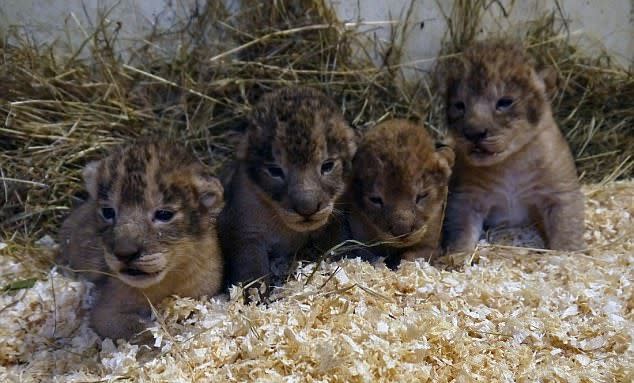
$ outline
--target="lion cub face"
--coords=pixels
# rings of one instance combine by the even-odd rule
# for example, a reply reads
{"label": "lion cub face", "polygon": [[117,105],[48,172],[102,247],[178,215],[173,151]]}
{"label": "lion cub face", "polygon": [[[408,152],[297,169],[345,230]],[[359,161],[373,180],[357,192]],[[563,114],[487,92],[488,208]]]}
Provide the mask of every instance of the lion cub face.
{"label": "lion cub face", "polygon": [[265,95],[255,107],[252,113],[246,137],[239,154],[239,159],[246,164],[248,176],[255,186],[261,199],[272,208],[287,227],[298,232],[312,231],[324,225],[333,211],[335,200],[345,191],[346,179],[350,173],[351,161],[355,148],[354,135],[336,106],[325,94],[313,89],[301,88],[285,88]]}
{"label": "lion cub face", "polygon": [[423,127],[404,120],[391,120],[378,125],[366,133],[353,160],[353,173],[352,194],[358,211],[366,216],[378,235],[377,239],[390,242],[394,247],[408,247],[420,242],[426,233],[428,220],[442,208],[446,194],[446,189],[454,159],[453,151],[449,148],[435,149],[433,142]]}
{"label": "lion cub face", "polygon": [[119,150],[103,160],[89,164],[83,171],[89,193],[96,202],[96,213],[107,265],[116,276],[128,285],[139,288],[147,288],[160,282],[170,270],[179,269],[197,255],[182,250],[188,248],[187,244],[210,234],[209,230],[222,206],[222,186],[216,178],[207,175],[202,165],[187,154],[164,142],[142,142]]}
{"label": "lion cub face", "polygon": [[463,56],[448,64],[446,110],[449,128],[455,141],[457,150],[467,162],[475,166],[487,166],[502,162],[505,158],[521,149],[539,133],[540,123],[544,114],[550,110],[547,95],[556,81],[556,76],[553,71],[547,70],[537,73],[530,59],[520,46],[499,42],[477,43],[465,51]]}

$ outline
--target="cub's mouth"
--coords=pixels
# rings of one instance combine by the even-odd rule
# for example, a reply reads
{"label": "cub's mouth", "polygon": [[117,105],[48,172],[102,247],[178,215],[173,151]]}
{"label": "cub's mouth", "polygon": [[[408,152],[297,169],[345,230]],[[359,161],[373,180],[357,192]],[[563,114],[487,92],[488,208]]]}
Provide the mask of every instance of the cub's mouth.
{"label": "cub's mouth", "polygon": [[158,271],[149,272],[133,266],[125,266],[119,270],[118,275],[121,280],[127,284],[139,288],[146,288],[151,286],[160,282],[166,274],[167,270],[165,269]]}
{"label": "cub's mouth", "polygon": [[328,216],[324,217],[317,217],[303,218],[291,220],[287,220],[286,222],[288,226],[297,231],[310,231],[315,230],[319,228],[327,223]]}
{"label": "cub's mouth", "polygon": [[300,232],[314,231],[314,230],[318,229],[326,224],[332,212],[332,204],[330,204],[319,211],[308,217],[303,216],[287,210],[282,209],[278,209],[279,215],[287,226],[293,230]]}
{"label": "cub's mouth", "polygon": [[421,241],[426,233],[427,229],[427,225],[425,224],[415,230],[405,234],[398,236],[394,236],[388,233],[383,231],[381,236],[383,241],[384,241],[392,247],[396,248],[400,248],[409,247],[414,245]]}
{"label": "cub's mouth", "polygon": [[162,253],[147,254],[142,256],[138,259],[130,262],[125,262],[118,259],[114,255],[107,252],[105,258],[110,269],[115,273],[117,278],[126,284],[138,288],[146,288],[161,282],[167,273],[169,268],[167,260]]}
{"label": "cub's mouth", "polygon": [[490,148],[484,145],[473,145],[466,148],[465,152],[468,161],[477,166],[487,166],[495,164],[500,162],[504,160],[508,154],[508,150],[501,148]]}
{"label": "cub's mouth", "polygon": [[131,267],[127,267],[120,270],[120,274],[125,274],[129,276],[138,277],[143,276],[145,277],[150,276],[157,275],[161,272],[147,272],[137,268]]}
{"label": "cub's mouth", "polygon": [[471,154],[472,156],[481,157],[498,156],[500,152],[493,151],[486,148],[478,145],[479,146],[474,146],[471,150]]}

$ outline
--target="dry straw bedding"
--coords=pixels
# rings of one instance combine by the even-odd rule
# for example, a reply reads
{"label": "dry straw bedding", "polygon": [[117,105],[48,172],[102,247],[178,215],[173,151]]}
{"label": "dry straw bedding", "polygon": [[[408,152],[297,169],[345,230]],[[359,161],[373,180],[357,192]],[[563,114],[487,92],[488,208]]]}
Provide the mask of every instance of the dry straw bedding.
{"label": "dry straw bedding", "polygon": [[[65,277],[54,270],[31,287],[0,296],[0,381],[223,381],[326,382],[423,381],[491,382],[495,381],[628,382],[634,380],[634,224],[634,182],[619,182],[601,187],[585,187],[588,218],[585,237],[590,250],[582,253],[540,252],[517,248],[481,246],[477,252],[479,263],[450,270],[436,267],[423,261],[403,264],[396,272],[355,259],[317,265],[311,263],[297,270],[295,278],[275,293],[278,299],[267,305],[243,304],[236,294],[199,300],[171,298],[157,308],[158,321],[153,329],[158,349],[152,353],[131,344],[100,340],[88,326],[86,315],[91,299],[89,284]],[[28,274],[20,264],[0,256],[2,284]],[[316,266],[318,271],[309,279]]]}
{"label": "dry straw bedding", "polygon": [[[430,76],[422,75],[409,82],[400,75],[400,43],[414,22],[395,26],[392,41],[368,45],[367,36],[338,22],[322,0],[264,2],[245,0],[243,13],[231,14],[212,1],[194,17],[176,25],[170,36],[160,34],[143,39],[123,58],[117,50],[117,22],[102,17],[79,50],[58,58],[53,47],[41,46],[19,33],[0,43],[0,180],[0,287],[5,287],[0,295],[0,381],[108,381],[117,380],[176,381],[415,381],[633,381],[634,235],[634,182],[613,181],[634,175],[634,77],[629,69],[611,67],[607,57],[587,58],[568,43],[556,13],[528,25],[523,36],[532,53],[558,70],[563,89],[553,101],[556,116],[573,149],[584,182],[609,181],[601,186],[586,186],[588,252],[570,254],[483,245],[474,256],[478,263],[452,269],[423,262],[405,264],[396,272],[355,260],[304,266],[269,305],[245,305],[235,298],[172,299],[157,308],[156,352],[100,339],[87,326],[86,315],[91,303],[91,286],[52,271],[47,241],[34,241],[54,232],[81,187],[80,169],[87,161],[101,157],[110,147],[140,135],[158,134],[179,140],[215,169],[232,153],[234,138],[252,104],[263,92],[286,84],[301,83],[318,87],[336,99],[347,117],[358,131],[388,117],[406,117],[421,120],[442,136],[442,111]],[[458,0],[448,13],[450,30],[445,42],[445,53],[455,52],[478,35],[480,17],[490,9],[488,0]],[[494,233],[510,245],[536,243],[529,232]],[[159,48],[164,38],[180,38],[175,56],[167,57]]]}

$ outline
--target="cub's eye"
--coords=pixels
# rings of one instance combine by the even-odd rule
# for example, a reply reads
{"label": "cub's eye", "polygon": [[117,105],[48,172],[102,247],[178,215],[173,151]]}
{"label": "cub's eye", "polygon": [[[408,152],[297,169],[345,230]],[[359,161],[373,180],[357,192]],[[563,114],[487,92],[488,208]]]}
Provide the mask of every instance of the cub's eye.
{"label": "cub's eye", "polygon": [[383,201],[381,197],[377,196],[371,196],[367,198],[372,204],[378,207],[383,207]]}
{"label": "cub's eye", "polygon": [[335,160],[330,159],[325,161],[324,161],[321,166],[321,174],[324,175],[328,174],[332,172],[335,166]]}
{"label": "cub's eye", "polygon": [[284,179],[284,172],[281,167],[275,165],[271,165],[266,167],[266,170],[271,177],[274,178],[280,179]]}
{"label": "cub's eye", "polygon": [[464,112],[466,107],[464,102],[460,101],[458,101],[453,103],[453,107],[458,111],[462,113]]}
{"label": "cub's eye", "polygon": [[496,106],[496,110],[501,111],[505,111],[507,110],[513,105],[514,101],[512,98],[508,97],[502,97],[497,101]]}
{"label": "cub's eye", "polygon": [[427,192],[423,192],[425,193],[418,194],[416,198],[416,204],[419,205],[423,203],[428,196],[430,194]]}
{"label": "cub's eye", "polygon": [[163,222],[167,222],[171,220],[174,217],[175,213],[171,211],[167,210],[161,210],[163,209],[155,211],[154,216],[154,220]]}
{"label": "cub's eye", "polygon": [[102,207],[101,210],[101,214],[105,221],[112,221],[115,219],[116,213],[114,209],[110,207]]}

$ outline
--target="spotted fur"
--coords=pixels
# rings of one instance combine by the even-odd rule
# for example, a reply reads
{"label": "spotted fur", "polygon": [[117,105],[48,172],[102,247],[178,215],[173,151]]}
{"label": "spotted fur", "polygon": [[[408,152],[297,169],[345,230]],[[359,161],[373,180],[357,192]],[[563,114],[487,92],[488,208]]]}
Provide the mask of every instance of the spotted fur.
{"label": "spotted fur", "polygon": [[445,147],[436,149],[433,140],[422,126],[403,120],[390,120],[377,125],[365,134],[353,161],[353,180],[349,197],[352,203],[349,218],[354,239],[367,242],[382,242],[386,244],[371,249],[372,253],[385,256],[405,254],[406,259],[429,257],[438,252],[443,208],[447,192],[448,182],[454,158],[453,151]]}
{"label": "spotted fur", "polygon": [[116,150],[104,159],[86,166],[84,176],[90,199],[68,218],[62,229],[63,256],[75,270],[98,265],[101,272],[96,279],[99,285],[97,302],[91,314],[92,325],[100,335],[115,338],[129,338],[144,329],[142,318],[148,311],[147,299],[156,304],[169,295],[193,296],[212,295],[221,289],[223,264],[217,239],[216,219],[223,205],[222,187],[217,179],[208,174],[204,166],[175,143],[158,140],[142,140]]}
{"label": "spotted fur", "polygon": [[334,204],[345,190],[350,174],[352,157],[356,148],[353,131],[348,125],[333,101],[320,91],[305,87],[281,88],[263,96],[252,111],[247,132],[238,153],[234,175],[227,189],[228,206],[221,218],[223,249],[228,259],[230,283],[246,282],[272,273],[271,259],[281,259],[284,264],[306,243],[310,235],[326,225],[334,210]]}
{"label": "spotted fur", "polygon": [[[458,114],[453,109],[452,101],[462,92],[472,97],[487,98],[492,105],[499,98],[505,95],[511,95],[521,100],[509,112],[498,116],[500,123],[506,126],[514,121],[525,119],[530,125],[537,125],[548,103],[548,94],[553,91],[554,81],[550,78],[553,73],[549,71],[545,82],[535,81],[538,76],[533,59],[525,51],[519,43],[496,40],[482,42],[477,42],[456,59],[452,60],[448,66],[447,85],[447,104],[448,116],[450,124],[455,124],[459,122]],[[468,110],[474,103],[467,103]]]}
{"label": "spotted fur", "polygon": [[548,96],[555,90],[556,76],[550,68],[536,68],[533,60],[518,43],[491,40],[476,43],[447,65],[446,90],[446,113],[449,130],[455,144],[457,161],[451,184],[445,224],[446,240],[450,251],[472,251],[484,227],[492,227],[500,225],[512,226],[534,223],[543,231],[548,248],[569,250],[583,248],[583,201],[571,152],[553,117]]}

